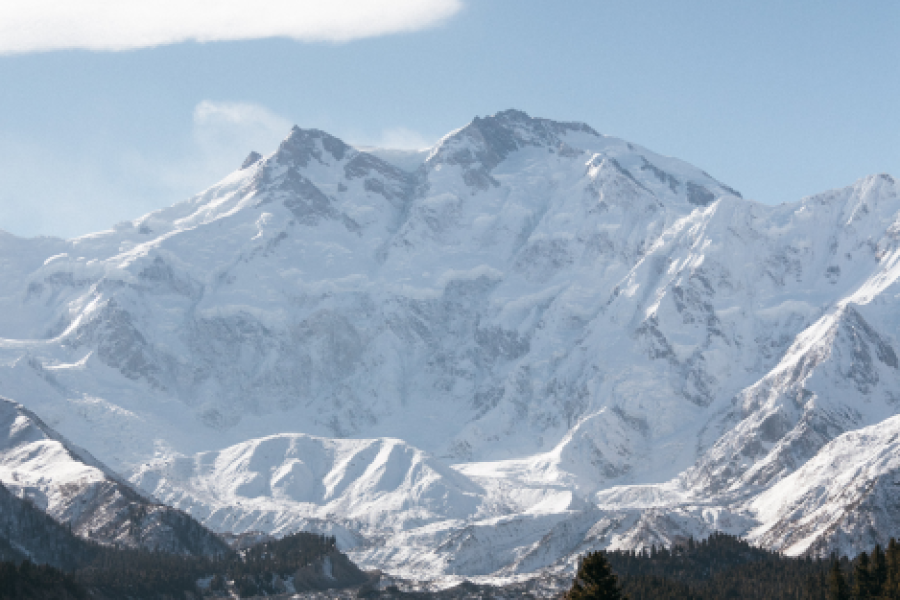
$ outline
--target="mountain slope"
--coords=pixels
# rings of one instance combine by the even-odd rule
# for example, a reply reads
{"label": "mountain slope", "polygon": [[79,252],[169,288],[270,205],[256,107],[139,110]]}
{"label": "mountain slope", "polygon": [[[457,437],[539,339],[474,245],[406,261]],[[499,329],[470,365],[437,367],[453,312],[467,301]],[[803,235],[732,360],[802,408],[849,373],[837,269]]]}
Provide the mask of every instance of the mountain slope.
{"label": "mountain slope", "polygon": [[[753,508],[753,501],[816,457],[840,436],[897,414],[900,197],[896,180],[887,175],[869,176],[848,187],[775,207],[750,201],[695,167],[597,132],[585,124],[556,122],[506,110],[453,131],[427,152],[363,151],[321,131],[295,127],[272,155],[248,159],[241,169],[190,200],[100,233],[68,241],[0,239],[7,252],[2,303],[12,318],[0,320],[0,388],[147,491],[177,505],[215,528],[283,533],[299,527],[332,532],[368,566],[384,566],[420,578],[445,573],[510,575],[571,566],[578,552],[597,547],[629,548],[719,529],[742,536],[774,526],[780,516]],[[791,552],[818,551],[832,542],[793,543]],[[339,493],[318,482],[345,481]]]}
{"label": "mountain slope", "polygon": [[752,508],[758,511],[764,525],[753,531],[751,537],[754,541],[789,553],[814,552],[823,556],[832,552],[845,553],[879,544],[884,547],[900,523],[897,499],[900,480],[898,445],[900,441],[900,417],[895,416],[875,425],[846,433],[832,441],[799,469],[753,500]]}
{"label": "mountain slope", "polygon": [[17,562],[28,559],[37,564],[48,564],[58,568],[71,569],[81,564],[77,557],[90,556],[96,547],[72,533],[67,527],[62,525],[28,501],[18,497],[0,483],[0,560]]}
{"label": "mountain slope", "polygon": [[[45,513],[80,537],[106,544],[176,553],[202,555],[222,553],[226,548],[226,544],[185,514],[151,501],[84,451],[70,444],[48,427],[30,411],[8,400],[0,399],[0,478],[4,493],[26,500],[36,509]],[[30,543],[28,552],[40,557],[43,550]],[[60,566],[58,559],[50,563]]]}

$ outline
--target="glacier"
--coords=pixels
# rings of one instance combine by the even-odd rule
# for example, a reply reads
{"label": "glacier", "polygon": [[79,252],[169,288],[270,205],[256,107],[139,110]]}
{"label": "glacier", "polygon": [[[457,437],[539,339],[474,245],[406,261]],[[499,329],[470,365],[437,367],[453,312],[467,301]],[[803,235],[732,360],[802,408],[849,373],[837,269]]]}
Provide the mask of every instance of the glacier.
{"label": "glacier", "polygon": [[[845,188],[774,206],[752,201],[690,164],[597,132],[586,124],[557,122],[510,110],[474,120],[423,151],[356,148],[321,130],[294,128],[271,155],[255,153],[222,181],[185,202],[74,240],[0,235],[0,390],[154,498],[191,514],[215,531],[283,533],[304,529],[331,533],[357,562],[405,577],[522,577],[571,569],[580,553],[597,548],[637,548],[725,530],[790,554],[851,553],[900,533],[889,457],[900,399],[897,347],[900,262],[900,189],[890,174],[868,176]],[[884,468],[864,467],[883,455]]]}

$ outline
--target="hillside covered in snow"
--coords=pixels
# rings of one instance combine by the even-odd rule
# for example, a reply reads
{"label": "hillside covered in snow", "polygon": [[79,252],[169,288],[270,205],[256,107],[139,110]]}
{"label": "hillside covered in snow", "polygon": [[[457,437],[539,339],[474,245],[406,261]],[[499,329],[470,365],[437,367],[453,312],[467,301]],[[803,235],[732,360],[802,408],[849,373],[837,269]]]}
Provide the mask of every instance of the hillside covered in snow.
{"label": "hillside covered in snow", "polygon": [[[186,514],[154,501],[82,449],[73,445],[47,426],[35,415],[20,405],[0,398],[0,495],[4,496],[0,534],[0,546],[5,541],[25,556],[57,566],[71,566],[77,563],[65,554],[84,552],[87,547],[71,548],[71,541],[56,541],[53,536],[66,538],[73,535],[102,545],[194,556],[207,556],[226,553],[228,546],[224,541]],[[64,533],[41,531],[44,526],[25,527],[25,520],[18,515],[22,510],[43,513],[65,527]],[[22,502],[29,504],[29,509],[16,508]]]}
{"label": "hillside covered in snow", "polygon": [[[872,175],[849,186],[778,207],[752,201],[692,165],[596,132],[586,124],[556,122],[509,110],[473,121],[423,152],[356,149],[320,130],[296,128],[268,157],[255,154],[224,180],[189,200],[99,233],[71,240],[0,235],[0,390],[147,493],[220,531],[327,531],[360,564],[417,579],[447,575],[522,576],[546,569],[567,570],[584,550],[665,544],[718,529],[789,554],[851,552],[900,533],[892,453],[900,401],[900,187],[890,175]],[[49,471],[42,490],[61,485]]]}

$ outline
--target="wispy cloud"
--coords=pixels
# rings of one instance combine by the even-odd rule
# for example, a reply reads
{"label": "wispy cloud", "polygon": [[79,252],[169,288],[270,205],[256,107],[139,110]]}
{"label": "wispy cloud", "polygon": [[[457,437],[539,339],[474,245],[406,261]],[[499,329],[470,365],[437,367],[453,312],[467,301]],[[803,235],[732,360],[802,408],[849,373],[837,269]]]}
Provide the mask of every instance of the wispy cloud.
{"label": "wispy cloud", "polygon": [[436,139],[431,139],[416,131],[402,127],[398,127],[384,130],[380,138],[370,145],[383,148],[419,150],[430,147],[435,143]]}
{"label": "wispy cloud", "polygon": [[305,41],[344,41],[423,29],[438,24],[458,12],[462,6],[461,0],[88,0],[14,0],[0,2],[0,54],[13,54],[75,48],[103,51],[111,51],[150,47],[189,41],[201,42],[282,37]]}
{"label": "wispy cloud", "polygon": [[251,149],[266,152],[273,150],[276,144],[288,134],[292,125],[290,121],[262,106],[248,103],[220,102],[204,100],[195,107],[193,115],[193,134],[195,141],[206,154],[218,154],[224,149],[234,152],[244,152]]}
{"label": "wispy cloud", "polygon": [[340,132],[337,134],[347,143],[360,149],[422,150],[432,147],[438,141],[438,137],[426,135],[418,131],[402,126],[384,128],[380,132],[364,131],[358,129]]}
{"label": "wispy cloud", "polygon": [[261,106],[247,103],[207,101],[199,102],[194,109],[192,126],[184,138],[172,140],[166,148],[151,150],[147,148],[122,146],[111,152],[88,151],[73,155],[64,153],[51,144],[43,145],[30,140],[0,134],[0,229],[23,235],[45,234],[70,237],[107,229],[117,221],[134,219],[148,212],[187,198],[213,184],[238,167],[252,149],[268,155],[290,132],[291,122]]}
{"label": "wispy cloud", "polygon": [[[189,139],[177,141],[174,145],[180,148],[179,152],[163,154],[157,153],[150,154],[138,148],[131,148],[121,153],[115,166],[134,189],[155,190],[155,197],[147,197],[148,201],[155,201],[155,208],[163,207],[176,199],[184,199],[215,183],[228,173],[238,168],[250,151],[257,151],[263,154],[270,154],[289,133],[292,125],[290,121],[257,104],[205,100],[195,105]],[[126,218],[138,217],[137,213]]]}
{"label": "wispy cloud", "polygon": [[[194,106],[191,127],[183,136],[158,149],[124,145],[113,150],[92,148],[74,155],[52,144],[0,134],[0,229],[24,236],[43,234],[72,237],[106,229],[119,221],[135,219],[146,213],[188,198],[215,183],[239,166],[251,150],[269,155],[290,132],[292,121],[260,105],[249,103],[205,100]],[[348,143],[394,149],[423,149],[436,141],[404,126],[386,129],[375,135],[341,135]]]}

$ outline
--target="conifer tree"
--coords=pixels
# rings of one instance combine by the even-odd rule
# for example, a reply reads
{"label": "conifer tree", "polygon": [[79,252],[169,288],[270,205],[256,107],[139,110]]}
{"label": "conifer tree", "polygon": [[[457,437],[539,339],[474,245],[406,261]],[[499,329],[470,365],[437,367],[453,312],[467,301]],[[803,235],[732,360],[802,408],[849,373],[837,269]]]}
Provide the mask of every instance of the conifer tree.
{"label": "conifer tree", "polygon": [[612,571],[604,553],[600,551],[588,553],[582,560],[572,586],[565,596],[566,600],[627,600],[627,597],[623,596],[616,576]]}
{"label": "conifer tree", "polygon": [[871,592],[873,597],[881,597],[884,593],[884,587],[887,577],[887,566],[885,554],[880,547],[880,545],[876,545],[872,553],[870,563],[870,569],[872,588]]}
{"label": "conifer tree", "polygon": [[854,569],[854,575],[853,596],[858,600],[871,600],[874,596],[872,576],[870,570],[870,561],[866,552],[861,552],[856,561]]}
{"label": "conifer tree", "polygon": [[883,587],[882,596],[888,600],[900,600],[900,547],[894,538],[891,538],[888,545],[886,554],[887,574],[885,583]]}
{"label": "conifer tree", "polygon": [[832,563],[832,567],[828,579],[828,600],[850,600],[850,591],[840,567],[839,561],[835,558]]}

